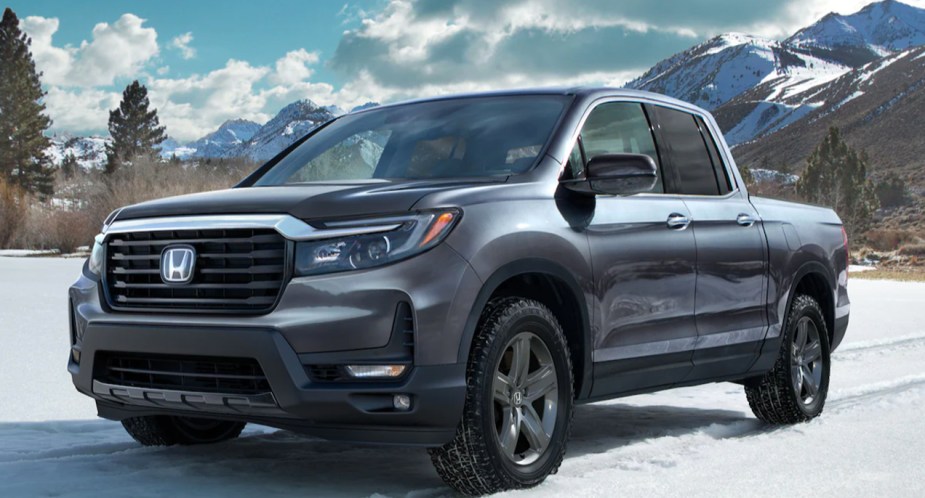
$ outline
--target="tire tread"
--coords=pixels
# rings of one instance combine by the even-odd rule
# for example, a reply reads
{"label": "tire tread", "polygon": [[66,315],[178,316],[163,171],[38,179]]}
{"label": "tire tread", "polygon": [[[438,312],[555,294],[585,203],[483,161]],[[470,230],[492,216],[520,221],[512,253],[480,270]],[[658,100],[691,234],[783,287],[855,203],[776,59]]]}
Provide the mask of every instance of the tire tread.
{"label": "tire tread", "polygon": [[[553,326],[558,344],[546,346],[564,349],[570,379],[573,379],[571,361],[566,341],[560,325],[550,310],[539,302],[517,297],[506,297],[490,301],[480,319],[467,368],[467,391],[463,417],[453,440],[442,447],[428,450],[436,471],[445,482],[460,493],[471,496],[478,496],[513,489],[520,489],[534,486],[546,479],[545,475],[532,480],[522,480],[514,478],[501,470],[492,460],[490,435],[482,433],[480,423],[489,408],[480,404],[476,379],[485,378],[486,370],[495,368],[488,361],[492,346],[505,323],[524,313],[535,313]],[[552,463],[550,474],[556,473],[563,459],[571,427],[573,412],[571,402],[574,398],[573,380],[568,385],[569,403],[562,444],[551,444],[549,451],[556,452],[550,456]]]}

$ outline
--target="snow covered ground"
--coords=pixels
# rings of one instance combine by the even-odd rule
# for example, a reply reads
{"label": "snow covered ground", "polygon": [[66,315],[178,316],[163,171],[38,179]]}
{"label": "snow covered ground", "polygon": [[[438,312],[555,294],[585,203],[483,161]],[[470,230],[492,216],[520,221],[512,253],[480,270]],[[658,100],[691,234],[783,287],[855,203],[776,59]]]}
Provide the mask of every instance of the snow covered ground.
{"label": "snow covered ground", "polygon": [[[804,425],[776,429],[761,425],[749,412],[742,389],[734,384],[717,384],[634,397],[579,407],[568,453],[559,473],[538,488],[509,495],[550,496],[784,496],[925,496],[925,359],[925,284],[855,280],[848,283],[853,303],[851,323],[845,343],[834,356],[830,400],[822,417]],[[250,427],[241,439],[212,447],[140,448],[116,423],[96,419],[93,403],[73,390],[65,366],[67,351],[66,287],[74,280],[83,262],[69,258],[0,258],[0,496],[266,496],[441,496],[451,494],[434,472],[424,449],[370,447],[328,442],[260,427]]]}

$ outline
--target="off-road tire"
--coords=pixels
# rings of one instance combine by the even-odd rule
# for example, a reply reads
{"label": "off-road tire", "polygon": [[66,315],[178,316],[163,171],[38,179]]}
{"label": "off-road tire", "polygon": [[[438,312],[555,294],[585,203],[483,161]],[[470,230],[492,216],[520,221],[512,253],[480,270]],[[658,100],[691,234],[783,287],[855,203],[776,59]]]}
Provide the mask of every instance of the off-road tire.
{"label": "off-road tire", "polygon": [[160,446],[210,444],[233,439],[239,436],[246,424],[239,422],[224,421],[167,416],[143,416],[124,419],[122,424],[126,431],[139,443],[145,446]]}
{"label": "off-road tire", "polygon": [[[558,470],[564,455],[572,421],[574,393],[572,367],[567,343],[561,327],[552,312],[541,303],[523,298],[509,297],[491,301],[481,315],[470,354],[467,370],[467,391],[464,412],[454,439],[442,447],[429,450],[432,461],[438,473],[447,484],[462,494],[476,496],[514,489],[528,488],[539,484]],[[553,358],[558,386],[556,421],[546,450],[534,463],[519,467],[502,454],[492,413],[492,383],[500,356],[512,338],[524,330],[529,330],[542,340]]]}
{"label": "off-road tire", "polygon": [[[791,304],[783,334],[781,348],[773,369],[761,377],[745,384],[745,390],[748,402],[755,416],[766,423],[778,425],[794,424],[810,420],[820,415],[823,410],[828,390],[830,370],[831,366],[829,337],[822,311],[817,301],[809,295],[801,294],[796,296]],[[796,392],[791,371],[791,357],[793,353],[794,336],[797,332],[797,325],[802,317],[809,317],[817,329],[821,346],[822,378],[817,394],[812,402],[806,405],[800,398],[800,393]]]}

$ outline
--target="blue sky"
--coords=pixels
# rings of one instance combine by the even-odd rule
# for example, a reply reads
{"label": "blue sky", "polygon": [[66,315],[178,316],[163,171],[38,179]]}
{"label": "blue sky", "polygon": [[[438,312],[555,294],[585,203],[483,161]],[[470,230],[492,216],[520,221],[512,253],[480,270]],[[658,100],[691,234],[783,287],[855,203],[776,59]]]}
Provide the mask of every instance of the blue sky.
{"label": "blue sky", "polygon": [[[850,14],[869,2],[864,0],[559,0],[377,0],[193,1],[7,0],[33,39],[32,51],[48,94],[45,101],[55,131],[76,134],[105,133],[109,110],[117,106],[124,86],[134,78],[144,83],[171,137],[188,142],[213,130],[227,119],[244,118],[264,123],[284,105],[301,98],[346,109],[370,101],[384,102],[443,93],[507,87],[564,84],[623,84],[663,58],[730,30],[781,39],[831,11]],[[925,0],[906,0],[911,4],[925,8]]]}
{"label": "blue sky", "polygon": [[[176,50],[165,50],[160,54],[164,62],[175,74],[204,73],[221,66],[231,57],[263,65],[273,64],[284,52],[300,48],[319,51],[322,56],[333,54],[344,31],[359,24],[358,10],[369,9],[380,3],[375,0],[351,2],[345,10],[345,3],[336,1],[273,0],[269,1],[192,1],[162,0],[137,2],[86,0],[71,1],[53,0],[7,0],[6,5],[14,9],[20,17],[35,16],[61,19],[60,29],[54,35],[55,45],[78,45],[89,36],[94,26],[100,22],[113,22],[125,13],[132,13],[146,20],[145,24],[156,28],[159,42],[167,42],[186,33],[192,33],[196,56],[184,60]],[[316,70],[317,78],[341,85],[342,80],[337,73],[321,65]]]}

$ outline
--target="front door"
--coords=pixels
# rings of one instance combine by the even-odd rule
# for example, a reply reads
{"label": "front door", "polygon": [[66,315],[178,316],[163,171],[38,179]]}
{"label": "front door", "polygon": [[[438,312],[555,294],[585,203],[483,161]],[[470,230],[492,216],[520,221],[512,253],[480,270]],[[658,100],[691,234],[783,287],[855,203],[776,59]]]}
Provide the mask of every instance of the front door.
{"label": "front door", "polygon": [[[595,293],[594,381],[591,396],[598,397],[668,385],[682,380],[692,369],[692,352],[697,335],[694,317],[696,247],[693,232],[689,229],[690,211],[678,196],[665,195],[663,178],[660,173],[652,192],[627,196],[596,196],[592,219],[586,229],[590,246]],[[588,117],[569,161],[577,177],[589,159],[599,154],[616,153],[636,153],[649,155],[659,162],[651,128],[642,105],[628,102],[614,102],[598,105]]]}

